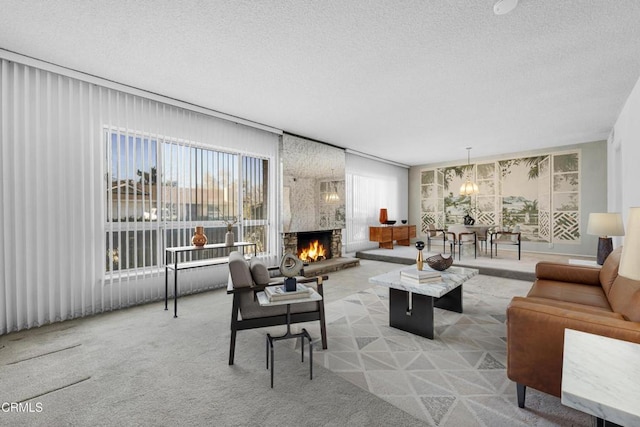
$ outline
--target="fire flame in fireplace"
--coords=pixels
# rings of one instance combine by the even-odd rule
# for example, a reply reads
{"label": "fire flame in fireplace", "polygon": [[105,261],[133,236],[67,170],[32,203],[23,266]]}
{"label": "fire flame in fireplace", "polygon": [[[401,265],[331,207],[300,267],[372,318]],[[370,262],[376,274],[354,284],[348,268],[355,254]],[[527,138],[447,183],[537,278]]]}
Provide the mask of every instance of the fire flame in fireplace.
{"label": "fire flame in fireplace", "polygon": [[326,251],[324,247],[318,240],[315,240],[310,243],[308,248],[303,248],[298,256],[300,260],[310,262],[318,261],[326,259]]}

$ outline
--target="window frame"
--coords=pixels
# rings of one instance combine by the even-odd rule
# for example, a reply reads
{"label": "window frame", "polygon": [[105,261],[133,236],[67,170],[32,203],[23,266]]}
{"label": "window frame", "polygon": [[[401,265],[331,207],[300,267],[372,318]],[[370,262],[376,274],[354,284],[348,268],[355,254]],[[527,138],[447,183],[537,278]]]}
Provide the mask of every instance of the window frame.
{"label": "window frame", "polygon": [[[192,212],[187,212],[186,205],[194,212],[203,212],[201,207],[204,200],[197,203],[178,199],[176,217],[166,217],[166,211],[173,211],[166,200],[167,176],[167,162],[165,149],[174,146],[190,155],[192,149],[197,158],[198,150],[207,151],[216,156],[231,156],[227,166],[232,166],[230,180],[236,183],[232,198],[233,204],[232,217],[241,219],[232,226],[237,240],[241,240],[247,227],[263,226],[265,229],[262,235],[264,242],[258,242],[258,253],[269,252],[272,231],[270,217],[272,213],[269,208],[273,198],[274,188],[270,173],[273,162],[269,157],[186,140],[110,126],[105,126],[103,132],[105,147],[105,173],[106,201],[104,222],[105,249],[103,254],[106,258],[104,269],[105,275],[113,277],[145,275],[162,271],[165,263],[164,256],[165,247],[189,245],[195,226],[202,226],[223,236],[227,230],[227,222],[232,218],[218,219],[192,218]],[[143,206],[142,220],[135,215],[133,221],[114,221],[114,204],[123,202],[121,196],[113,199],[113,165],[114,157],[112,146],[114,135],[118,138],[133,139],[134,153],[137,138],[155,145],[156,187],[156,198],[149,203],[149,220],[143,219],[147,213]],[[264,218],[245,218],[243,210],[245,187],[243,169],[243,164],[246,158],[253,160],[258,159],[268,168],[262,176],[263,182]],[[151,239],[151,262],[147,264],[144,255],[142,263],[129,266],[128,260],[130,248],[121,240],[130,234],[142,232],[142,239],[135,238],[133,254],[135,258],[139,241],[145,242],[144,233],[156,233],[156,237]],[[176,180],[180,192],[196,193],[203,191],[205,176],[201,171],[201,176],[194,174],[196,186],[181,186],[180,180]],[[177,160],[178,175],[193,174],[194,161],[182,157]],[[117,269],[108,260],[114,255],[113,249],[122,252],[123,246],[127,246],[125,259],[120,260]],[[148,245],[143,245],[143,254],[149,251]],[[131,218],[126,207],[127,218]],[[136,199],[134,195],[134,210],[136,205]],[[156,215],[152,218],[154,206]],[[259,243],[264,244],[261,251]],[[117,246],[113,241],[118,238]],[[116,180],[121,180],[119,173]],[[255,180],[249,184],[255,184]]]}

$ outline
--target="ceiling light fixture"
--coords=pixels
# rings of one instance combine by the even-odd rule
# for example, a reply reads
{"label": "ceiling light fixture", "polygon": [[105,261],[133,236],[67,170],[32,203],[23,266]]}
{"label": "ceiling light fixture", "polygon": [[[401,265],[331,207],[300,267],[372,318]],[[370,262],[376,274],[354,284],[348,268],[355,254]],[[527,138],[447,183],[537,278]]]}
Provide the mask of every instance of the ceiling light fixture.
{"label": "ceiling light fixture", "polygon": [[477,184],[469,179],[469,169],[471,169],[470,160],[470,151],[472,147],[467,147],[468,155],[467,175],[467,179],[460,188],[459,194],[462,196],[467,196],[479,193],[479,190]]}
{"label": "ceiling light fixture", "polygon": [[518,2],[518,0],[498,0],[494,5],[494,13],[497,15],[502,15],[506,14],[510,12],[517,6]]}
{"label": "ceiling light fixture", "polygon": [[325,194],[324,198],[326,203],[338,203],[340,200],[339,193],[338,195],[337,183],[334,179],[334,173],[332,168],[332,180],[328,182],[327,181],[327,186],[328,192],[326,193]]}

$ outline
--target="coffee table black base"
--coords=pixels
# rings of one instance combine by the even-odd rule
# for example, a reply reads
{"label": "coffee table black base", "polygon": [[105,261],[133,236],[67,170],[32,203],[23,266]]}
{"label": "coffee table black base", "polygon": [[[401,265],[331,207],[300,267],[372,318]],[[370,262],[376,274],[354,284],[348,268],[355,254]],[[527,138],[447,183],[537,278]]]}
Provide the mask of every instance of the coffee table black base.
{"label": "coffee table black base", "polygon": [[392,288],[389,289],[389,298],[390,302],[389,317],[389,326],[411,333],[431,339],[434,339],[434,307],[456,312],[462,313],[462,284],[443,296],[439,298],[429,296]]}

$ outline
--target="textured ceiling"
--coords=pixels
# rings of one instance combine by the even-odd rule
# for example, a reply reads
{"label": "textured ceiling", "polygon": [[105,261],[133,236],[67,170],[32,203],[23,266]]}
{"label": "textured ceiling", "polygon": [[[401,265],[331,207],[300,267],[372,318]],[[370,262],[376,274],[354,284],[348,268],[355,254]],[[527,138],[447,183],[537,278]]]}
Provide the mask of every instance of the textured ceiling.
{"label": "textured ceiling", "polygon": [[499,16],[493,15],[493,0],[383,1],[360,0],[186,1],[64,0],[0,1],[0,48],[15,52],[285,130],[293,133],[409,165],[466,159],[465,147],[472,146],[471,158],[606,139],[640,73],[640,0],[521,0],[513,12]]}

